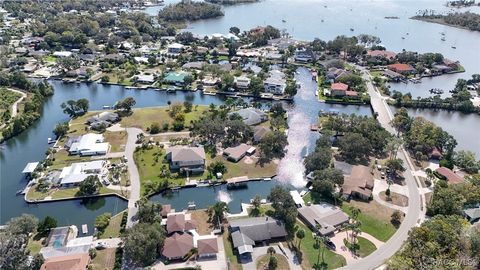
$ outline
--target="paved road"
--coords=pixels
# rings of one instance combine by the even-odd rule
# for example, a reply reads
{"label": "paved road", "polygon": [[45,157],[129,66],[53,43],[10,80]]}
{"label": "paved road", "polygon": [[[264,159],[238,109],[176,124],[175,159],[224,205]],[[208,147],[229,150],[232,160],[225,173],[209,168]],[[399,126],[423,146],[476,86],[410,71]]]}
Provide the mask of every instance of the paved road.
{"label": "paved road", "polygon": [[[421,198],[419,187],[421,187],[411,172],[415,170],[403,146],[399,151],[397,157],[403,160],[407,169],[404,173],[405,181],[407,185],[409,194],[409,203],[406,215],[402,223],[396,232],[387,242],[374,252],[365,258],[354,263],[346,266],[340,269],[373,269],[381,265],[396,253],[402,246],[404,242],[408,237],[408,233],[412,227],[416,226],[422,222],[425,216],[424,198]],[[378,113],[378,120],[383,127],[392,134],[396,134],[395,130],[390,124],[393,116],[388,106],[385,101],[372,85],[370,75],[364,72],[363,77],[367,82],[368,92],[371,98],[371,103],[374,111]],[[360,70],[365,71],[363,67],[358,67]]]}
{"label": "paved road", "polygon": [[140,199],[140,179],[137,166],[135,164],[133,156],[136,146],[137,135],[143,132],[141,129],[135,128],[126,128],[128,136],[127,141],[125,148],[125,156],[127,159],[127,165],[129,173],[130,183],[130,195],[128,203],[128,217],[126,227],[129,228],[133,226],[134,222],[134,218],[137,212],[136,202]]}

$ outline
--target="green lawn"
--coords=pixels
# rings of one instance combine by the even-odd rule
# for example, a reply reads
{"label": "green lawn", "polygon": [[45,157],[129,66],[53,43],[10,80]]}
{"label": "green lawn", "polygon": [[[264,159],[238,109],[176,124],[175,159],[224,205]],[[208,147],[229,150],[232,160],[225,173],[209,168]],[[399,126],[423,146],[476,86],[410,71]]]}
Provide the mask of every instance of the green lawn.
{"label": "green lawn", "polygon": [[30,251],[30,255],[34,255],[40,252],[40,250],[43,246],[42,243],[45,239],[46,238],[35,239],[35,235],[32,235],[29,239],[27,246],[28,250]]}
{"label": "green lawn", "polygon": [[[390,219],[383,220],[378,218],[374,216],[370,213],[366,213],[362,210],[358,218],[361,223],[360,229],[365,232],[373,236],[381,241],[386,241],[396,232],[396,228],[390,223]],[[351,215],[351,212],[349,208],[350,204],[345,202],[342,205],[342,210],[349,215]]]}
{"label": "green lawn", "polygon": [[120,236],[121,223],[123,214],[123,212],[121,212],[111,218],[109,224],[105,229],[105,231],[101,234],[99,238],[103,239],[110,238],[110,237],[115,238]]}
{"label": "green lawn", "polygon": [[91,261],[92,269],[95,270],[112,270],[114,267],[116,254],[115,253],[116,249],[114,248],[108,248],[110,249],[98,250],[97,250],[95,258]]}
{"label": "green lawn", "polygon": [[[174,121],[169,114],[169,106],[163,106],[161,107],[156,107],[137,109],[133,109],[133,114],[129,116],[123,117],[120,123],[124,127],[136,127],[145,130],[149,127],[154,123],[158,123],[162,129],[165,123],[169,123],[169,130],[172,131],[172,125]],[[185,130],[190,126],[191,121],[199,119],[208,110],[208,106],[198,106],[194,105],[191,112],[185,114]]]}
{"label": "green lawn", "polygon": [[[301,243],[301,249],[306,258],[310,264],[310,269],[317,261],[318,254],[319,250],[314,248],[315,241],[311,230],[306,226],[302,223],[297,221],[297,226],[305,231],[305,236]],[[335,269],[340,267],[346,265],[346,261],[344,257],[333,252],[327,249],[326,248],[324,255],[325,259],[325,263],[328,265],[328,269]],[[295,239],[294,241],[295,245],[299,239]],[[302,267],[304,264],[302,261]],[[321,256],[320,261],[321,263]]]}
{"label": "green lawn", "polygon": [[[277,267],[276,269],[286,270],[290,269],[289,266],[288,262],[285,256],[279,254],[275,254],[273,255],[277,260]],[[266,254],[267,255],[262,255],[261,257],[257,259],[256,266],[257,264],[257,269],[268,269],[268,264],[270,259],[270,255]]]}
{"label": "green lawn", "polygon": [[110,152],[121,152],[125,150],[125,146],[127,141],[128,136],[126,131],[113,132],[107,131],[106,132],[102,134],[104,135],[105,142],[109,142],[111,146]]}
{"label": "green lawn", "polygon": [[[55,189],[51,190],[47,192],[41,192],[37,191],[34,184],[29,190],[27,194],[27,199],[32,200],[42,200],[49,196],[53,199],[58,199],[71,198],[76,197],[77,192],[80,191],[78,187],[73,188]],[[103,186],[99,189],[99,195],[105,194],[109,194],[116,193],[128,199],[128,191],[122,191],[109,189]]]}
{"label": "green lawn", "polygon": [[[356,254],[361,257],[365,257],[369,255],[375,251],[376,249],[375,245],[371,242],[365,238],[358,236],[357,239],[357,243],[355,244]],[[353,247],[351,243],[345,239],[344,238],[344,242],[345,246],[351,250]]]}
{"label": "green lawn", "polygon": [[[155,146],[151,149],[142,149],[134,153],[134,159],[139,171],[141,186],[141,193],[144,194],[145,190],[145,184],[149,181],[153,183],[159,183],[164,179],[160,177],[160,173],[163,166],[166,165],[167,169],[169,168],[168,162],[166,162],[165,157],[166,151],[158,147]],[[180,177],[178,178],[173,178],[168,180],[174,185],[183,185],[185,181],[186,177]],[[171,175],[174,176],[174,174]]]}

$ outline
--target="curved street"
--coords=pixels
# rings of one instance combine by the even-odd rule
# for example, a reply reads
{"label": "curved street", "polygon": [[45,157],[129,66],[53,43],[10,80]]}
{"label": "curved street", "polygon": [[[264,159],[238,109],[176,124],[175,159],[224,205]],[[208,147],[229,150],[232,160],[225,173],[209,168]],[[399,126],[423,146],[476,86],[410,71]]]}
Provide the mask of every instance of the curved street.
{"label": "curved street", "polygon": [[[415,169],[405,149],[402,146],[398,152],[397,157],[403,160],[406,165],[406,170],[403,175],[408,189],[409,204],[403,221],[396,232],[387,242],[374,252],[365,258],[356,262],[341,268],[342,269],[373,269],[379,267],[397,252],[402,246],[405,240],[407,240],[410,229],[420,224],[425,219],[425,200],[423,195],[419,191],[420,185],[417,177],[412,174]],[[394,118],[385,100],[376,90],[371,81],[371,77],[368,71],[362,67],[356,66],[362,73],[363,78],[367,84],[368,92],[371,98],[371,104],[374,112],[378,114],[377,119],[384,128],[396,136],[396,132],[389,122]]]}

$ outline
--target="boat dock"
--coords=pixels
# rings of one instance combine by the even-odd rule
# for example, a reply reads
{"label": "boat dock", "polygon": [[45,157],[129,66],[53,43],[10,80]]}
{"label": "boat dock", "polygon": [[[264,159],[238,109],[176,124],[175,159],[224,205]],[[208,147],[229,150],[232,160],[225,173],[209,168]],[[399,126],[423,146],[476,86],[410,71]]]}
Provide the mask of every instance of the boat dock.
{"label": "boat dock", "polygon": [[88,228],[87,224],[83,224],[82,227],[82,232],[83,234],[87,234],[88,232]]}

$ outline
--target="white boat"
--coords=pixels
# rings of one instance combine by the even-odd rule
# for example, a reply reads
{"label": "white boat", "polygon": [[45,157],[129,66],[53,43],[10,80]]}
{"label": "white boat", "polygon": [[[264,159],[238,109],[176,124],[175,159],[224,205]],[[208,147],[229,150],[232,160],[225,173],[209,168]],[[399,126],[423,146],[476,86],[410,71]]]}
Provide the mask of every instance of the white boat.
{"label": "white boat", "polygon": [[188,204],[187,209],[190,210],[195,210],[196,209],[196,205],[195,202],[191,201],[193,202],[188,202]]}
{"label": "white boat", "polygon": [[83,224],[82,227],[82,232],[83,234],[87,234],[88,232],[88,228],[87,224]]}
{"label": "white boat", "polygon": [[48,144],[52,144],[56,142],[56,141],[50,138],[47,139]]}

